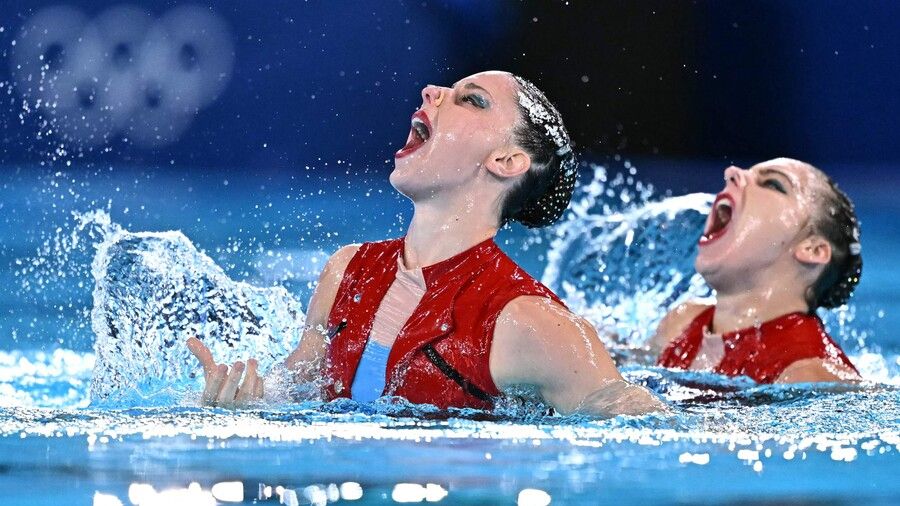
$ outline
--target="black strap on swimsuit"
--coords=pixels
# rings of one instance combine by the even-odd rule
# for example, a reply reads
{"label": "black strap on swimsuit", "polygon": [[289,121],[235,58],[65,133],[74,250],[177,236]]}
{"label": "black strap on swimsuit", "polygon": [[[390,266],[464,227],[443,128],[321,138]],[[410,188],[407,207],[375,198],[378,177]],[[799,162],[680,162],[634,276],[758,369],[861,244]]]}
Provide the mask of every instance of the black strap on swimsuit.
{"label": "black strap on swimsuit", "polygon": [[492,402],[494,398],[464,377],[439,354],[431,344],[427,344],[422,349],[423,352],[435,366],[449,378],[459,385],[464,391],[480,400],[487,402]]}

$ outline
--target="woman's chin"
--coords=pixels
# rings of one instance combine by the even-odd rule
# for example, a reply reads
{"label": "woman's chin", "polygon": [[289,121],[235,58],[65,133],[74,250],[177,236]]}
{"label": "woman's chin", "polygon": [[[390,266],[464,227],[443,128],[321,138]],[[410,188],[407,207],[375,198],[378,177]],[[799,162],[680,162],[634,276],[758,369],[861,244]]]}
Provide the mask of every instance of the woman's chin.
{"label": "woman's chin", "polygon": [[423,178],[419,170],[415,167],[411,165],[405,165],[398,163],[392,172],[389,177],[389,181],[394,189],[408,198],[414,200],[416,195],[422,194],[425,190],[422,186]]}
{"label": "woman's chin", "polygon": [[708,281],[710,277],[714,277],[719,272],[728,267],[725,255],[719,254],[707,248],[701,248],[695,260],[695,270]]}
{"label": "woman's chin", "polygon": [[408,185],[404,184],[410,179],[403,174],[408,171],[405,167],[401,167],[398,163],[395,168],[391,173],[389,177],[389,181],[393,188],[402,194],[408,196],[407,192],[405,188]]}

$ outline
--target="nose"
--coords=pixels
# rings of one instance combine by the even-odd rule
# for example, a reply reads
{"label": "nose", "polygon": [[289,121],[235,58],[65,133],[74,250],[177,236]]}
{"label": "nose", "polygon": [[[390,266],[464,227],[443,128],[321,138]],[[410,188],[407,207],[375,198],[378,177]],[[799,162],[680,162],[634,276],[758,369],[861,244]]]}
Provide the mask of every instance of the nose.
{"label": "nose", "polygon": [[439,106],[443,100],[447,92],[445,88],[434,85],[428,85],[423,88],[422,93],[423,104],[430,105]]}
{"label": "nose", "polygon": [[737,167],[732,165],[725,169],[724,174],[724,178],[726,182],[726,185],[730,183],[740,188],[744,187],[746,182],[745,175],[746,171]]}

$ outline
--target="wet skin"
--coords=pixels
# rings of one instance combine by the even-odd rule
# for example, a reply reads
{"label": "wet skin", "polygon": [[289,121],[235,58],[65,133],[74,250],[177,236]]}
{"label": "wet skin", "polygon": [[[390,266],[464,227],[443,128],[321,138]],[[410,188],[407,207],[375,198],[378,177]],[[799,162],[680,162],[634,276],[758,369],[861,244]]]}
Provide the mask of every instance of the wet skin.
{"label": "wet skin", "polygon": [[[779,158],[760,163],[747,170],[731,166],[724,171],[726,186],[716,200],[701,238],[695,267],[717,294],[716,309],[711,334],[706,336],[691,369],[708,370],[714,369],[725,354],[721,334],[744,328],[794,312],[807,312],[806,289],[813,284],[831,258],[831,245],[813,229],[815,213],[820,212],[818,204],[828,190],[821,174],[807,163],[786,158]],[[779,376],[778,382],[851,381],[859,379],[855,373],[836,361],[816,359],[808,359],[793,363]],[[662,321],[652,345],[659,352],[708,306],[689,303],[675,308]],[[730,207],[730,218],[722,231],[719,205]]]}
{"label": "wet skin", "polygon": [[[429,266],[458,254],[496,234],[500,226],[499,210],[503,197],[531,166],[530,155],[515,143],[514,128],[521,119],[518,106],[518,85],[512,76],[503,72],[485,72],[462,79],[451,87],[428,86],[422,90],[422,104],[412,123],[405,147],[398,152],[390,179],[393,186],[414,203],[414,213],[406,237],[402,261],[406,269]],[[494,382],[501,388],[528,386],[537,388],[544,400],[564,413],[579,411],[602,416],[665,410],[665,405],[646,390],[623,380],[592,326],[560,305],[539,297],[520,297],[510,302],[499,315],[489,359]],[[296,375],[297,381],[310,382],[321,378],[327,348],[323,331],[346,267],[359,245],[342,247],[328,261],[309,305],[305,332],[297,349],[284,362]],[[196,354],[216,385],[206,387],[213,404],[238,405],[255,398],[250,389],[243,400],[238,400],[233,385],[241,376],[234,368],[222,378],[222,367],[209,360],[197,345]]]}

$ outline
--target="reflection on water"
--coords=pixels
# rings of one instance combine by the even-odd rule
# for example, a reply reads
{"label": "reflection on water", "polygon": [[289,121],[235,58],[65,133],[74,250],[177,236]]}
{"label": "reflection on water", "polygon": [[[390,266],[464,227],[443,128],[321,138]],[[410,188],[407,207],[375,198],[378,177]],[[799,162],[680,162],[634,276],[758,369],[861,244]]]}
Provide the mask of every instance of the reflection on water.
{"label": "reflection on water", "polygon": [[[127,498],[130,503],[137,506],[180,506],[215,505],[217,501],[224,503],[242,503],[245,499],[244,483],[237,481],[215,483],[207,491],[198,482],[191,482],[186,488],[169,488],[158,491],[150,484],[142,483],[131,483],[128,488]],[[297,488],[259,483],[257,487],[257,495],[252,498],[254,503],[271,503],[295,506],[302,504],[316,506],[323,506],[341,501],[357,501],[363,498],[364,490],[358,482],[342,482],[344,483],[313,484]],[[397,483],[392,487],[390,498],[397,503],[439,502],[448,496],[448,490],[439,484]],[[545,506],[551,502],[551,496],[543,490],[533,489],[524,489],[518,494],[517,504],[521,506]],[[108,506],[125,504],[116,495],[96,491],[93,500],[94,506]]]}

